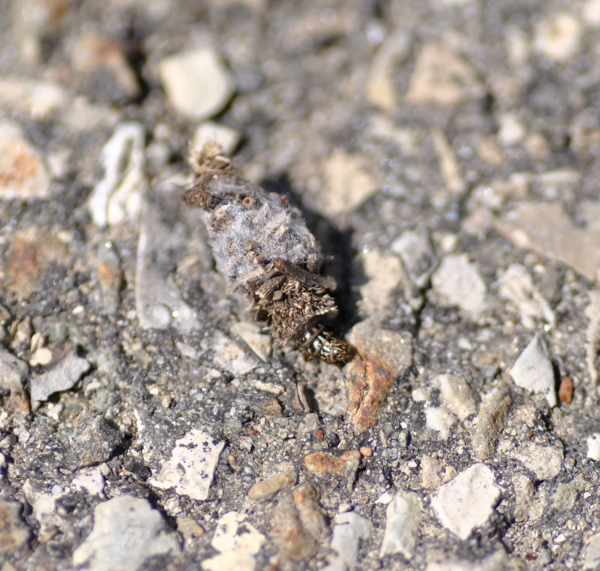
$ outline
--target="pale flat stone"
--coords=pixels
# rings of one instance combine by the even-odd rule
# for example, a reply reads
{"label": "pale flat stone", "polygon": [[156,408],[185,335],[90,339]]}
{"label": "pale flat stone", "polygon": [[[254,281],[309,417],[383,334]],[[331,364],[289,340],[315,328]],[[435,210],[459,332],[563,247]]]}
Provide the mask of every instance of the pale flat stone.
{"label": "pale flat stone", "polygon": [[236,323],[232,327],[232,332],[242,338],[253,352],[263,361],[268,361],[272,352],[272,345],[273,341],[270,335],[262,332],[261,326],[256,323],[245,321]]}
{"label": "pale flat stone", "polygon": [[93,495],[102,496],[104,495],[104,489],[105,479],[101,468],[95,468],[93,469],[79,474],[72,480],[71,485],[74,490],[84,491],[89,494]]}
{"label": "pale flat stone", "polygon": [[586,361],[588,372],[593,383],[596,385],[599,377],[599,372],[595,364],[597,355],[600,350],[600,291],[592,290],[589,293],[590,302],[584,312],[589,321],[586,331]]}
{"label": "pale flat stone", "polygon": [[393,252],[399,254],[406,270],[411,280],[416,287],[421,288],[426,286],[439,261],[434,249],[428,231],[423,229],[412,231],[406,231],[396,240],[392,244],[390,248]]}
{"label": "pale flat stone", "polygon": [[460,171],[460,167],[452,148],[443,132],[439,129],[432,130],[432,137],[439,164],[440,171],[447,191],[452,195],[462,195],[466,189],[465,181]]}
{"label": "pale flat stone", "polygon": [[360,541],[369,538],[373,531],[373,526],[370,521],[353,512],[336,514],[334,522],[333,536],[331,542],[331,548],[338,554],[332,557],[331,563],[325,567],[323,571],[346,571],[354,567],[358,562],[358,553]]}
{"label": "pale flat stone", "polygon": [[255,368],[258,364],[255,358],[251,357],[241,346],[219,331],[216,331],[213,336],[211,346],[213,351],[212,356],[216,365],[230,372],[236,376],[247,374]]}
{"label": "pale flat stone", "polygon": [[531,442],[527,442],[522,444],[513,452],[512,456],[522,462],[525,467],[535,473],[537,480],[549,480],[558,475],[562,467],[564,455],[564,451],[560,448],[552,446],[545,446]]}
{"label": "pale flat stone", "polygon": [[522,266],[518,264],[512,264],[500,277],[498,281],[499,287],[499,293],[501,297],[513,303],[517,309],[522,323],[527,329],[535,329],[538,322],[545,322],[551,325],[555,324],[555,316],[547,301],[543,297],[539,291],[535,286],[529,272]]}
{"label": "pale flat stone", "polygon": [[574,57],[580,48],[583,32],[583,28],[580,21],[570,12],[559,12],[547,16],[539,21],[535,27],[533,45],[535,50],[539,53],[549,58],[559,62],[563,62]]}
{"label": "pale flat stone", "polygon": [[487,288],[475,264],[470,262],[467,254],[459,254],[446,256],[432,277],[433,286],[443,305],[450,306],[457,306],[471,317],[478,318],[487,308],[486,294]]}
{"label": "pale flat stone", "polygon": [[168,99],[172,106],[180,113],[192,119],[201,120],[212,117],[222,110],[232,97],[235,87],[234,78],[222,61],[218,52],[211,46],[193,50],[181,52],[164,58],[159,65],[161,80]]}
{"label": "pale flat stone", "polygon": [[507,567],[507,556],[505,550],[499,550],[481,560],[474,561],[463,559],[465,560],[458,559],[451,557],[447,559],[443,559],[442,557],[436,558],[425,567],[426,571],[506,571]]}
{"label": "pale flat stone", "polygon": [[426,425],[428,429],[438,431],[442,440],[446,440],[450,435],[450,430],[457,421],[456,416],[448,409],[444,406],[440,407],[425,407],[424,411],[426,419]]}
{"label": "pale flat stone", "polygon": [[491,515],[495,505],[501,494],[501,489],[497,486],[494,475],[490,469],[484,464],[479,463],[473,465],[446,484],[442,486],[432,499],[431,504],[438,518],[442,524],[461,539],[466,540],[474,529],[485,524]]}
{"label": "pale flat stone", "polygon": [[67,390],[73,387],[77,382],[83,373],[87,372],[91,366],[87,360],[78,356],[75,352],[71,352],[49,371],[37,377],[32,377],[31,382],[31,399],[34,406],[45,400],[55,392]]}
{"label": "pale flat stone", "polygon": [[586,210],[589,214],[585,228],[577,227],[559,203],[545,203],[519,202],[514,210],[506,214],[496,221],[496,229],[519,247],[530,249],[568,265],[592,282],[600,277],[600,250],[597,246],[600,241],[600,202],[587,202],[581,209],[584,215]]}
{"label": "pale flat stone", "polygon": [[207,121],[199,125],[195,131],[193,137],[193,147],[199,151],[210,141],[215,142],[221,146],[225,155],[231,155],[240,141],[241,135],[238,131],[230,127],[216,123],[211,121]]}
{"label": "pale flat stone", "polygon": [[50,176],[39,152],[27,141],[18,125],[7,121],[0,121],[0,199],[30,199],[47,198],[50,188]]}
{"label": "pale flat stone", "polygon": [[159,511],[152,508],[147,500],[128,496],[119,496],[98,505],[94,511],[94,526],[92,531],[80,546],[73,552],[73,566],[78,567],[83,566],[90,571],[137,571],[147,559],[153,556],[179,552],[179,547],[174,535],[167,532],[167,526]]}
{"label": "pale flat stone", "polygon": [[373,250],[368,250],[360,255],[364,272],[369,281],[360,287],[361,298],[360,305],[362,310],[368,315],[374,315],[385,307],[389,301],[389,297],[393,290],[399,286],[404,275],[400,260],[395,256],[386,255]]}
{"label": "pale flat stone", "polygon": [[101,227],[118,224],[126,220],[135,220],[138,216],[141,209],[142,198],[147,188],[147,183],[145,175],[144,136],[144,128],[140,123],[128,122],[118,126],[112,136],[102,149],[101,160],[104,171],[104,175],[100,182],[96,185],[90,197],[88,205],[92,218],[97,225]]}
{"label": "pale flat stone", "polygon": [[400,553],[409,561],[414,555],[419,535],[419,527],[422,515],[421,504],[417,493],[398,490],[386,510],[386,526],[380,552],[380,558],[391,554]]}
{"label": "pale flat stone", "polygon": [[0,77],[0,108],[6,112],[24,114],[36,120],[48,120],[67,105],[71,98],[69,93],[61,85],[51,82],[18,77]]}
{"label": "pale flat stone", "polygon": [[216,442],[210,435],[194,428],[182,438],[177,440],[170,459],[164,463],[159,474],[147,482],[160,489],[167,489],[174,488],[179,495],[186,495],[193,499],[202,501],[207,499],[220,454],[225,444],[224,442]]}
{"label": "pale flat stone", "polygon": [[322,166],[325,177],[325,189],[321,190],[314,198],[323,213],[330,216],[336,216],[352,212],[379,190],[377,182],[363,157],[359,155],[349,154],[341,149],[336,149],[324,162]]}
{"label": "pale flat stone", "polygon": [[413,74],[410,81],[405,101],[410,104],[433,104],[443,106],[453,106],[465,100],[476,99],[485,96],[485,91],[472,67],[460,56],[447,46],[433,43],[425,45],[418,56]]}
{"label": "pale flat stone", "polygon": [[248,493],[248,499],[261,502],[271,500],[280,491],[284,489],[291,488],[297,482],[297,475],[294,470],[291,468],[277,473],[264,480],[254,484]]}
{"label": "pale flat stone", "polygon": [[202,561],[201,566],[206,571],[254,571],[256,563],[254,556],[258,553],[266,538],[261,534],[249,523],[245,521],[245,515],[237,512],[228,512],[219,519],[211,544],[213,548],[220,552],[216,557]]}
{"label": "pale flat stone", "polygon": [[536,333],[530,343],[523,351],[511,369],[510,374],[517,386],[524,388],[536,394],[544,395],[548,402],[549,406],[554,407],[557,403],[557,399],[555,387],[554,371],[542,333]]}
{"label": "pale flat stone", "polygon": [[462,421],[476,412],[478,399],[477,395],[468,382],[463,378],[455,375],[447,374],[435,376],[431,385],[440,389],[440,397],[443,404]]}
{"label": "pale flat stone", "polygon": [[368,102],[386,112],[391,113],[396,109],[398,102],[394,77],[394,66],[401,62],[408,54],[411,46],[411,37],[405,29],[398,29],[385,40],[372,60],[365,86],[365,95]]}
{"label": "pale flat stone", "polygon": [[584,550],[584,555],[583,570],[597,570],[600,566],[600,532],[590,537],[587,541]]}
{"label": "pale flat stone", "polygon": [[591,436],[586,439],[587,445],[587,457],[592,459],[596,461],[600,461],[600,433],[595,433]]}

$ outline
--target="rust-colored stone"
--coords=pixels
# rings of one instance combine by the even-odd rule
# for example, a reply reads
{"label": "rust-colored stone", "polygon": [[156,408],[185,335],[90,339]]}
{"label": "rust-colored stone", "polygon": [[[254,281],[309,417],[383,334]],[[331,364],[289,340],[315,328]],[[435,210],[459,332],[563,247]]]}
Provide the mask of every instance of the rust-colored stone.
{"label": "rust-colored stone", "polygon": [[559,399],[562,402],[569,404],[572,402],[574,389],[573,379],[569,376],[561,377],[561,380],[558,393]]}
{"label": "rust-colored stone", "polygon": [[394,381],[394,377],[388,368],[376,358],[368,355],[357,356],[345,368],[348,396],[348,408],[354,428],[360,434],[376,424],[380,408],[387,397],[388,392]]}
{"label": "rust-colored stone", "polygon": [[351,487],[354,481],[355,475],[362,457],[360,453],[356,451],[347,451],[341,456],[337,456],[330,452],[315,452],[305,457],[304,464],[307,470],[317,476],[322,477],[338,477],[348,481],[348,487]]}

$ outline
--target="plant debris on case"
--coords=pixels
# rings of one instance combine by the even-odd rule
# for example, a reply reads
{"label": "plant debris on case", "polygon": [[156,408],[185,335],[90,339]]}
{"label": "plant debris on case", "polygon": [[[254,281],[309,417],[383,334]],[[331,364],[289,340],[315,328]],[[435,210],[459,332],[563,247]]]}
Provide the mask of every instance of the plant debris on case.
{"label": "plant debris on case", "polygon": [[355,356],[355,349],[344,340],[338,339],[326,330],[326,323],[336,317],[338,312],[335,302],[330,293],[336,289],[335,279],[318,274],[321,258],[315,239],[298,211],[289,205],[287,197],[269,193],[239,176],[228,158],[222,155],[222,150],[216,143],[207,143],[200,152],[190,148],[189,162],[195,176],[194,186],[183,193],[183,199],[188,205],[202,210],[218,269],[226,276],[231,291],[240,291],[251,300],[251,310],[255,320],[266,322],[274,336],[282,342],[293,340],[309,359],[319,359],[342,367]]}

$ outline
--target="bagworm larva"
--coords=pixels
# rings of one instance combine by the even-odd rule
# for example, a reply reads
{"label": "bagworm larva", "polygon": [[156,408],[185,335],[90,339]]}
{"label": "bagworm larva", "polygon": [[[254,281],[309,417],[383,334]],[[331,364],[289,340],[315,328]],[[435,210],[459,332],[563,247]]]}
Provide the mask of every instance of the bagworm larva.
{"label": "bagworm larva", "polygon": [[189,206],[201,209],[208,230],[213,254],[220,272],[226,276],[230,291],[240,291],[251,300],[251,309],[255,320],[265,322],[274,336],[282,342],[291,340],[311,359],[316,359],[342,366],[354,357],[355,349],[346,342],[336,338],[326,330],[325,323],[336,317],[338,312],[335,302],[330,294],[336,287],[335,279],[319,275],[320,253],[315,240],[298,211],[290,206],[286,197],[269,193],[239,176],[219,146],[208,142],[201,151],[190,150],[189,162],[194,174],[194,185],[183,194],[182,198]]}

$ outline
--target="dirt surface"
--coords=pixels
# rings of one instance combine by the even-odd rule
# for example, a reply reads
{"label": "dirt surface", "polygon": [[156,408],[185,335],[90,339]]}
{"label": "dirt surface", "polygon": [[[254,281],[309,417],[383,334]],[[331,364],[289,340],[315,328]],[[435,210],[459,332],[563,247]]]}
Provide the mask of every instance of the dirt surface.
{"label": "dirt surface", "polygon": [[[300,569],[596,569],[600,563],[600,423],[597,390],[600,341],[600,121],[600,2],[444,0],[333,1],[205,0],[0,0],[0,549],[1,570]],[[305,359],[293,344],[277,345],[252,319],[216,269],[203,220],[179,198],[192,180],[187,160],[188,140],[199,146],[209,136],[223,143],[243,177],[287,198],[304,215],[323,252],[325,274],[335,277],[340,315],[331,330],[357,347],[361,359],[341,368]]]}

